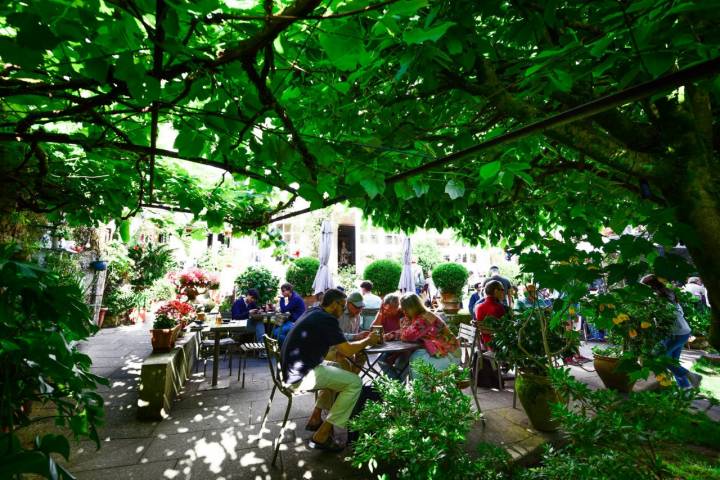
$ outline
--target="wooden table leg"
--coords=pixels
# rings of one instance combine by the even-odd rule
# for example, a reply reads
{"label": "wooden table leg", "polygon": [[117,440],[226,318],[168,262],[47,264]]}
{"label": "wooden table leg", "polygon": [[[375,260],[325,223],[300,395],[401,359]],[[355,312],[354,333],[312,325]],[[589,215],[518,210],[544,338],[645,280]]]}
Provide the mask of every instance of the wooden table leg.
{"label": "wooden table leg", "polygon": [[213,357],[213,366],[212,385],[214,388],[217,384],[218,378],[219,350],[220,350],[220,337],[219,332],[215,332],[214,346]]}

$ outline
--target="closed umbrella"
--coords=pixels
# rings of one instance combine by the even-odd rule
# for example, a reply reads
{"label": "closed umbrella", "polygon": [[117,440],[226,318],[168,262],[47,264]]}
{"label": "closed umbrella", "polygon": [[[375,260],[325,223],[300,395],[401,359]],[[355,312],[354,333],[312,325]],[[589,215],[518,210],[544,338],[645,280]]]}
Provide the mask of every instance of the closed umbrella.
{"label": "closed umbrella", "polygon": [[328,264],[329,262],[332,243],[332,223],[328,220],[324,220],[321,229],[321,236],[319,248],[319,256],[320,264],[313,283],[313,290],[315,294],[321,293],[330,288],[333,288],[332,276],[329,270]]}
{"label": "closed umbrella", "polygon": [[412,251],[410,238],[406,236],[403,242],[403,267],[398,287],[400,291],[404,293],[411,292],[415,292],[415,282],[413,276],[411,261],[412,263]]}

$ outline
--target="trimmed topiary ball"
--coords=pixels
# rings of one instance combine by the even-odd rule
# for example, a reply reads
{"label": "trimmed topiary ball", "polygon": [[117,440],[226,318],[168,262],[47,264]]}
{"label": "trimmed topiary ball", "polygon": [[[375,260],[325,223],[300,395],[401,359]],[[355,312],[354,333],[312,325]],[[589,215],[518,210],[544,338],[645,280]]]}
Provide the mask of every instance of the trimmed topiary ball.
{"label": "trimmed topiary ball", "polygon": [[264,267],[251,266],[235,280],[240,295],[244,295],[248,289],[253,288],[257,289],[259,294],[258,304],[261,305],[268,303],[273,303],[278,294],[279,283],[279,279],[273,275],[271,271]]}
{"label": "trimmed topiary ball", "polygon": [[469,274],[466,268],[458,263],[448,262],[439,265],[434,268],[432,272],[432,278],[434,283],[443,293],[450,294],[454,294],[461,297],[468,278]]}
{"label": "trimmed topiary ball", "polygon": [[373,288],[381,297],[387,294],[398,290],[398,286],[401,274],[402,268],[398,262],[391,260],[376,260],[368,265],[365,269],[363,277],[373,283]]}
{"label": "trimmed topiary ball", "polygon": [[318,259],[310,257],[303,257],[295,259],[289,267],[286,274],[286,281],[293,285],[295,291],[301,296],[305,297],[313,294],[313,290],[312,286],[320,264]]}

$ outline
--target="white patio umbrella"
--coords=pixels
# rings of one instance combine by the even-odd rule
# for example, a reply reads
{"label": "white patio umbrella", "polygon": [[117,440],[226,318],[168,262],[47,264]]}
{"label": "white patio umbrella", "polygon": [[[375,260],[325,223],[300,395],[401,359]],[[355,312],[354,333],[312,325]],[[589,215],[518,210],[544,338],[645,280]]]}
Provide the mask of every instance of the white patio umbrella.
{"label": "white patio umbrella", "polygon": [[402,293],[415,292],[415,284],[413,276],[411,261],[412,263],[412,251],[410,238],[406,236],[403,241],[403,266],[398,288]]}
{"label": "white patio umbrella", "polygon": [[332,223],[328,220],[324,220],[321,229],[321,236],[319,248],[319,255],[320,265],[316,274],[313,284],[314,293],[317,294],[334,287],[331,274],[328,266],[332,244]]}

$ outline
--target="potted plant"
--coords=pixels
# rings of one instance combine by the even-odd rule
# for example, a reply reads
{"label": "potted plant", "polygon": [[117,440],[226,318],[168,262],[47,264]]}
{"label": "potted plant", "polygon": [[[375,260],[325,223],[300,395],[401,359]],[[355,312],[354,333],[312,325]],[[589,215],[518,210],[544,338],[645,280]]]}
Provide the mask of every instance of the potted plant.
{"label": "potted plant", "polygon": [[164,313],[158,313],[153,324],[153,329],[150,330],[151,334],[151,343],[153,348],[153,352],[166,352],[174,347],[176,337],[179,327],[173,318]]}
{"label": "potted plant", "polygon": [[657,350],[659,343],[670,335],[675,319],[675,308],[670,302],[655,295],[648,287],[638,284],[633,284],[593,297],[584,303],[583,308],[586,317],[596,328],[605,330],[609,345],[593,348],[595,370],[607,388],[626,393],[631,391],[638,378],[647,377],[650,371],[664,371],[668,360]]}
{"label": "potted plant", "polygon": [[292,262],[286,273],[286,278],[287,282],[293,285],[295,291],[304,298],[306,305],[311,306],[315,301],[315,297],[313,294],[313,283],[319,268],[320,264],[318,259],[310,257],[300,257]]}
{"label": "potted plant", "polygon": [[552,319],[547,309],[533,308],[513,316],[508,315],[499,320],[489,316],[484,322],[493,330],[491,345],[498,361],[516,368],[515,391],[533,427],[541,431],[555,431],[558,426],[551,416],[551,404],[564,401],[552,386],[548,375],[551,368],[558,362],[574,353],[580,345],[578,332],[566,329],[564,318],[566,311],[557,312]]}
{"label": "potted plant", "polygon": [[447,313],[454,314],[458,312],[461,308],[462,294],[468,279],[469,274],[466,268],[458,263],[448,262],[439,265],[434,268],[432,272],[432,279],[441,292],[443,311]]}
{"label": "potted plant", "polygon": [[247,269],[239,276],[235,280],[239,293],[244,294],[249,288],[256,288],[259,294],[258,305],[263,305],[269,303],[275,303],[278,294],[279,280],[271,271],[264,267],[260,266],[252,266]]}
{"label": "potted plant", "polygon": [[189,302],[195,301],[198,295],[206,292],[209,287],[214,287],[216,283],[219,287],[219,282],[215,276],[199,268],[192,268],[173,276],[178,288],[178,293],[186,296]]}
{"label": "potted plant", "polygon": [[402,269],[401,265],[395,261],[387,259],[383,259],[374,261],[367,266],[364,271],[363,276],[365,280],[370,280],[373,284],[373,288],[380,297],[382,297],[389,293],[397,291],[401,275]]}
{"label": "potted plant", "polygon": [[196,312],[193,306],[187,303],[176,300],[172,300],[163,303],[156,311],[156,317],[169,317],[176,323],[179,325],[179,329],[178,334],[182,334],[183,331],[192,317],[196,314]]}

